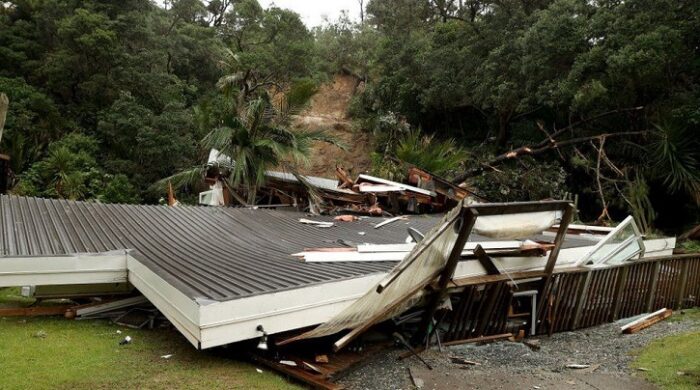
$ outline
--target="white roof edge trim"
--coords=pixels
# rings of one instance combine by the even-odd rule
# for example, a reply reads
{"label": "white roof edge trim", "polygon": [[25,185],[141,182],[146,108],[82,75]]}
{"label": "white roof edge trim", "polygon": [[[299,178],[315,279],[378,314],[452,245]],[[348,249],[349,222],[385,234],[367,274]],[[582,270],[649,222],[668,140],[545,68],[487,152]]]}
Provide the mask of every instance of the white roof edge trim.
{"label": "white roof edge trim", "polygon": [[408,185],[402,183],[396,182],[389,180],[364,174],[360,174],[356,179],[355,184],[358,180],[362,179],[392,186],[400,187],[414,192],[430,196],[438,196],[435,192]]}
{"label": "white roof edge trim", "polygon": [[0,287],[12,287],[30,285],[36,286],[85,284],[123,283],[127,281],[127,256],[125,252],[114,251],[109,253],[39,256],[0,257]]}
{"label": "white roof edge trim", "polygon": [[135,287],[176,327],[185,338],[197,348],[201,349],[201,337],[199,324],[200,308],[195,302],[141,263],[135,258],[129,255],[127,262],[129,282]]}

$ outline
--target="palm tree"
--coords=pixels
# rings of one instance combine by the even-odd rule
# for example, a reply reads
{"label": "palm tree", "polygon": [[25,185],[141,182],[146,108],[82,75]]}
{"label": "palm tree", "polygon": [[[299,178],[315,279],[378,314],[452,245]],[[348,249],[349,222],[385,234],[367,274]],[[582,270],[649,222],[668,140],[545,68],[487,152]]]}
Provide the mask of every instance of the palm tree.
{"label": "palm tree", "polygon": [[247,193],[247,204],[254,204],[258,189],[264,184],[266,171],[273,168],[283,166],[296,175],[296,166],[308,164],[308,157],[312,144],[316,141],[321,141],[344,147],[334,138],[321,131],[290,131],[288,127],[289,119],[293,110],[283,101],[276,106],[263,97],[259,97],[248,102],[238,115],[229,115],[223,121],[222,126],[213,129],[202,139],[201,146],[207,149],[215,149],[224,155],[230,157],[230,161],[223,159],[191,168],[164,179],[156,184],[161,187],[169,181],[177,188],[200,182],[209,169],[217,169],[233,196],[237,196],[233,188],[244,188]]}

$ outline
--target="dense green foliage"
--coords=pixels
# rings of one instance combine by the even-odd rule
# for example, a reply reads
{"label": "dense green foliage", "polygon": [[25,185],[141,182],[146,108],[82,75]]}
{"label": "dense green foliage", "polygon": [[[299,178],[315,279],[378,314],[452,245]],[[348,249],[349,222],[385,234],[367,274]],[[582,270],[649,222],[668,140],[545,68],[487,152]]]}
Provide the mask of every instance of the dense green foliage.
{"label": "dense green foliage", "polygon": [[[265,9],[254,0],[222,1],[174,0],[159,4],[146,1],[20,0],[0,4],[0,91],[8,95],[11,103],[0,150],[12,156],[12,168],[20,180],[15,192],[33,195],[126,202],[154,202],[163,192],[149,191],[157,181],[203,161],[207,144],[196,142],[219,133],[218,142],[266,162],[262,167],[301,155],[278,148],[274,156],[257,146],[271,147],[270,133],[256,134],[255,139],[232,133],[250,134],[251,127],[242,124],[253,101],[275,102],[274,93],[286,89],[290,106],[307,100],[321,81],[338,72],[354,75],[362,82],[349,112],[358,128],[374,135],[374,171],[400,177],[396,157],[452,178],[463,179],[493,201],[537,199],[577,194],[583,220],[618,218],[632,212],[645,230],[697,223],[700,186],[700,2],[692,0],[372,0],[367,2],[364,22],[354,22],[344,15],[310,31],[295,13],[275,7]],[[260,174],[258,170],[237,174],[240,181]],[[524,146],[530,147],[524,155],[503,155]]]}
{"label": "dense green foliage", "polygon": [[[492,200],[519,200],[561,196],[565,193],[579,194],[583,219],[618,217],[631,211],[648,231],[653,224],[678,227],[697,221],[700,186],[700,52],[700,3],[695,1],[615,0],[462,1],[372,0],[367,7],[371,32],[364,26],[355,27],[356,42],[371,42],[372,48],[365,48],[368,81],[364,94],[356,99],[352,112],[371,130],[383,127],[382,118],[395,117],[442,138],[456,138],[470,155],[460,176]],[[496,158],[524,146],[529,146],[533,157]],[[346,65],[362,70],[349,58]],[[375,39],[368,41],[363,35],[369,34]]]}

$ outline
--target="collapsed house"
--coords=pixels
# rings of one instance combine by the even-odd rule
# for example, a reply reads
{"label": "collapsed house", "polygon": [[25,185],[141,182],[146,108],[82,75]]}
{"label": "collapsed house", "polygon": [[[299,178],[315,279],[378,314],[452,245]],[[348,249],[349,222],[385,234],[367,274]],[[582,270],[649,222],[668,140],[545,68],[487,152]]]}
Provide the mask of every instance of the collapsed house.
{"label": "collapsed house", "polygon": [[[445,223],[445,217],[424,215],[396,218],[361,217],[350,222],[336,221],[330,216],[310,216],[294,210],[210,207],[119,205],[11,196],[0,196],[0,286],[31,286],[47,295],[108,294],[137,289],[196,347],[203,349],[260,337],[261,330],[270,335],[306,328],[328,322],[400,268],[417,253],[434,253],[436,247],[427,233]],[[630,218],[615,229],[590,229],[580,226],[570,229],[577,234],[566,235],[566,223],[556,234],[558,214],[550,214],[522,239],[511,239],[513,220],[498,218],[483,226],[476,223],[460,249],[446,283],[482,279],[497,272],[505,279],[525,273],[530,277],[540,275],[544,268],[601,267],[642,258],[671,255],[675,242],[672,238],[643,240]],[[487,209],[496,216],[510,206],[493,204]],[[451,241],[440,250],[453,250],[456,243]],[[567,202],[549,202],[560,207]]]}
{"label": "collapsed house", "polygon": [[[408,184],[360,173],[354,181],[342,167],[336,166],[336,179],[304,175],[290,172],[269,170],[265,172],[265,181],[258,191],[260,195],[255,207],[294,207],[300,210],[307,210],[315,214],[329,214],[348,213],[379,216],[386,215],[436,213],[442,213],[457,205],[460,200],[483,201],[484,199],[467,189],[453,184],[438,176],[411,165],[406,172]],[[246,188],[232,188],[226,184],[226,177],[222,172],[233,166],[235,162],[215,149],[211,149],[207,163],[209,169],[204,179],[210,190],[199,193],[199,204],[213,206],[235,205],[252,206],[245,203],[242,193]]]}

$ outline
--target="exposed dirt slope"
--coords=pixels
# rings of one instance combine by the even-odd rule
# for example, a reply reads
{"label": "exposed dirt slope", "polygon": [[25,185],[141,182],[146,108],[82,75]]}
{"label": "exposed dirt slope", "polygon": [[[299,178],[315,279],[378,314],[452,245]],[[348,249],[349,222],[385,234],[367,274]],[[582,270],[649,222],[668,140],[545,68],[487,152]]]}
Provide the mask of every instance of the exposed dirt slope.
{"label": "exposed dirt slope", "polygon": [[336,164],[344,166],[354,176],[369,169],[371,148],[368,134],[353,130],[351,122],[347,119],[347,111],[358,82],[354,77],[347,75],[336,75],[331,82],[322,85],[317,93],[313,96],[307,109],[294,119],[294,127],[298,129],[323,130],[337,138],[346,144],[348,150],[342,150],[334,146],[320,142],[315,145],[310,156],[310,165],[302,170],[305,174],[328,177],[333,177]]}

